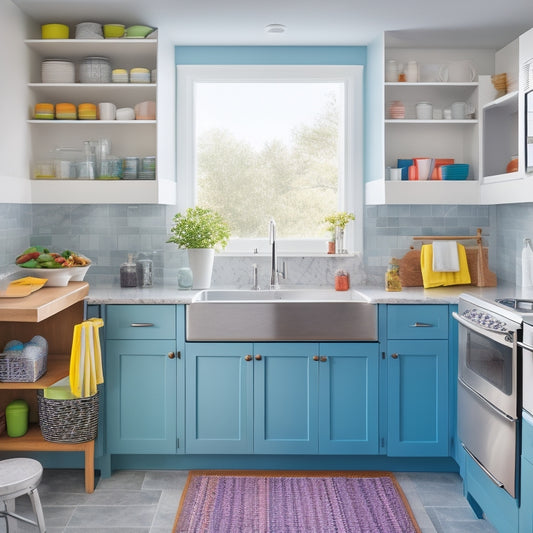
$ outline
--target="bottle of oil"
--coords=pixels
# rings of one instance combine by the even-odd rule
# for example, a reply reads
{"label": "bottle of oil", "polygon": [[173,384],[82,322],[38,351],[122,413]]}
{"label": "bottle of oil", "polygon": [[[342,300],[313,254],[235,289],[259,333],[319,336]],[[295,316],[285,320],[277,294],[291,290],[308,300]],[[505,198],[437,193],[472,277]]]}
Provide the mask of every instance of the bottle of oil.
{"label": "bottle of oil", "polygon": [[391,292],[397,292],[402,290],[401,282],[399,274],[399,266],[397,258],[392,258],[389,263],[387,271],[385,277],[385,287],[386,291]]}

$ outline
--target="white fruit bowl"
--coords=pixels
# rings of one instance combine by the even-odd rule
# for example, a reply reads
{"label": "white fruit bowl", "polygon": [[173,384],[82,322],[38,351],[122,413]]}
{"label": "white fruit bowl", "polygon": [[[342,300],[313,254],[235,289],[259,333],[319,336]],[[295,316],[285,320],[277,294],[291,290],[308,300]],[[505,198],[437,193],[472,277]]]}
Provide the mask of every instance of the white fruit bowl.
{"label": "white fruit bowl", "polygon": [[19,267],[21,271],[30,276],[48,280],[44,287],[52,287],[67,286],[70,281],[83,281],[84,277],[91,265],[75,267],[65,267],[52,269],[48,268],[29,268]]}

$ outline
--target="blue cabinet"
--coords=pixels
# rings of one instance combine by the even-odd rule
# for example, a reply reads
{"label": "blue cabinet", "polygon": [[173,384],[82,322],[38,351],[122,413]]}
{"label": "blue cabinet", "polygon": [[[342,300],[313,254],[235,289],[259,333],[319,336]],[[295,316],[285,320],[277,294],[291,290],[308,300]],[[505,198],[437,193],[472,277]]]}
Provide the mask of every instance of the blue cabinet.
{"label": "blue cabinet", "polygon": [[527,411],[523,411],[522,424],[522,445],[521,468],[521,474],[520,481],[521,485],[520,496],[519,523],[519,533],[533,533],[533,417]]}
{"label": "blue cabinet", "polygon": [[186,453],[326,454],[363,454],[378,453],[378,343],[188,343],[186,351],[186,394],[187,402]]}
{"label": "blue cabinet", "polygon": [[389,305],[387,315],[387,329],[388,333],[387,348],[387,455],[392,456],[449,456],[449,385],[448,330],[448,306],[440,305]]}
{"label": "blue cabinet", "polygon": [[251,453],[253,449],[253,345],[249,343],[188,343],[186,349],[186,453]]}
{"label": "blue cabinet", "polygon": [[254,385],[254,436],[253,447],[254,453],[264,454],[281,453],[313,454],[318,452],[318,406],[319,402],[318,383],[318,361],[313,358],[318,355],[318,346],[314,343],[257,343],[254,347],[253,381]]}
{"label": "blue cabinet", "polygon": [[319,453],[324,454],[356,454],[373,455],[378,453],[379,431],[378,399],[379,393],[378,379],[379,357],[379,343],[321,343],[320,348],[319,377]]}
{"label": "blue cabinet", "polygon": [[106,376],[106,423],[107,453],[171,453],[184,452],[179,446],[178,426],[180,419],[177,407],[177,393],[182,373],[178,371],[182,364],[176,338],[177,310],[175,305],[109,305],[106,310],[105,372]]}

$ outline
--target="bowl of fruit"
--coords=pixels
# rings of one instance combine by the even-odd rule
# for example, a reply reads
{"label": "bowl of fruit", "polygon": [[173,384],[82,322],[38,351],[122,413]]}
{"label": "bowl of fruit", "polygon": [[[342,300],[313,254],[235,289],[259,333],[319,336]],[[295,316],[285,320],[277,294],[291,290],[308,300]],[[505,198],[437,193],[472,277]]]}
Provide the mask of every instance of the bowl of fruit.
{"label": "bowl of fruit", "polygon": [[84,256],[70,250],[64,250],[62,253],[52,252],[46,248],[39,246],[34,246],[27,249],[16,258],[16,263],[27,275],[47,280],[46,286],[67,286],[70,281],[82,281],[91,265],[91,261]]}

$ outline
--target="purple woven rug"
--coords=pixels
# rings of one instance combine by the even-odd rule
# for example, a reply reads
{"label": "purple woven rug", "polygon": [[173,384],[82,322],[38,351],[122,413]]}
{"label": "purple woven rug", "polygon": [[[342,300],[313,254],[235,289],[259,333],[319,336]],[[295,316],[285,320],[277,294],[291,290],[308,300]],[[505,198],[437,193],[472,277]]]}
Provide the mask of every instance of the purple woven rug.
{"label": "purple woven rug", "polygon": [[173,533],[421,533],[402,492],[393,475],[387,472],[271,472],[267,471],[255,472],[240,471],[236,472],[191,471],[183,494],[174,526]]}

